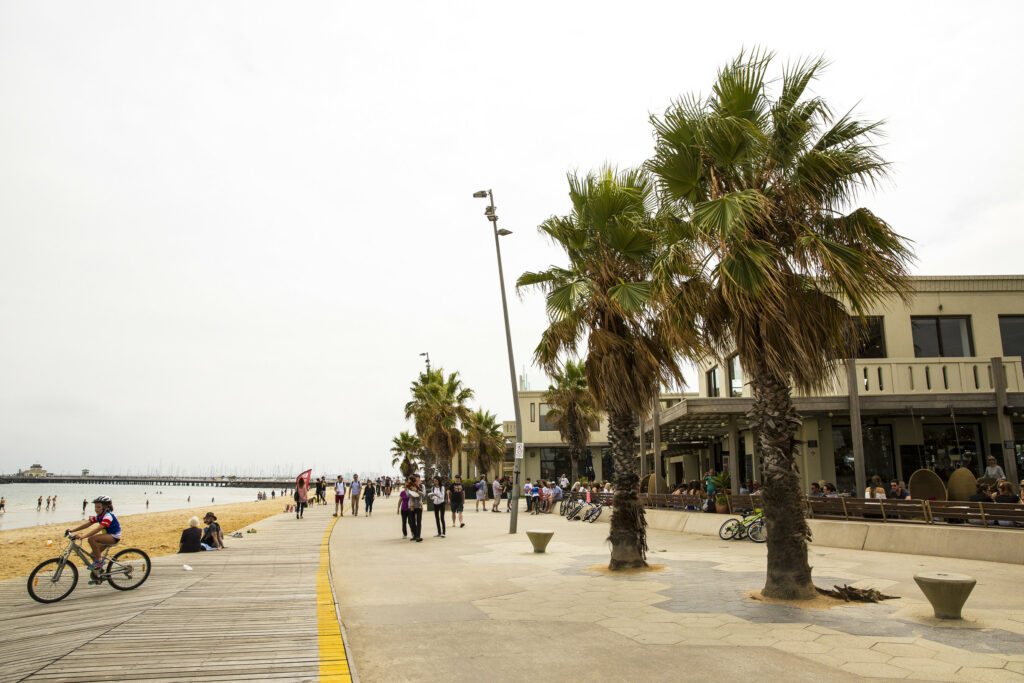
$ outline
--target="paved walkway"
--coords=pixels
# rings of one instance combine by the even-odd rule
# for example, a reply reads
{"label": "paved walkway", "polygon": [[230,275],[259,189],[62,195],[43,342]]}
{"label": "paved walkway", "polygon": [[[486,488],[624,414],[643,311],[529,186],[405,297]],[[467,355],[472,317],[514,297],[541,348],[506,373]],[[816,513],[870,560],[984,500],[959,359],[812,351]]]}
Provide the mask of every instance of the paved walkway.
{"label": "paved walkway", "polygon": [[29,599],[23,578],[0,582],[0,608],[4,629],[0,645],[0,681],[240,681],[245,680],[350,681],[349,670],[328,578],[327,545],[333,520],[327,507],[315,507],[301,521],[285,513],[253,525],[257,533],[226,539],[227,550],[153,558],[153,572],[145,584],[133,591],[121,592],[88,585],[84,570],[73,594],[58,603],[43,605]]}
{"label": "paved walkway", "polygon": [[[495,681],[577,676],[600,680],[669,680],[704,678],[721,681],[894,679],[968,681],[1024,681],[1024,568],[1017,565],[814,547],[811,558],[818,584],[848,583],[879,588],[902,598],[884,603],[810,610],[753,601],[745,593],[763,586],[765,546],[655,530],[650,532],[651,562],[665,565],[662,572],[612,577],[591,570],[608,562],[607,525],[569,522],[557,516],[520,516],[520,534],[507,535],[508,515],[468,512],[466,528],[450,529],[446,539],[433,538],[434,520],[424,517],[424,543],[403,541],[393,501],[380,500],[373,518],[342,519],[330,547],[336,594],[349,639],[350,653],[363,682],[422,679],[425,672],[463,670],[467,676]],[[966,621],[958,624],[936,621],[911,576],[928,569],[968,573],[980,581],[965,610]],[[557,532],[546,555],[532,554],[524,530],[547,527]]]}

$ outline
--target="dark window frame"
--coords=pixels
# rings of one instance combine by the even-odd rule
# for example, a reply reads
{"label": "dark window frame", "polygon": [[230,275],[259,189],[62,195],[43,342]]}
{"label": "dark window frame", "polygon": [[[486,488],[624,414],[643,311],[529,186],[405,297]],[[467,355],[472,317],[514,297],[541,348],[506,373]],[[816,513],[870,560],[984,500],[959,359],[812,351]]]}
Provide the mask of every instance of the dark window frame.
{"label": "dark window frame", "polygon": [[[1003,329],[1003,319],[1011,319],[1018,320],[1024,323],[1024,314],[999,314],[998,318],[1000,337],[1000,348],[1003,356],[1008,357],[1014,357],[1014,354],[1007,352],[1005,339]],[[1020,357],[1024,360],[1024,354],[1020,354]]]}
{"label": "dark window frame", "polygon": [[[912,334],[912,345],[913,343],[913,325],[914,321],[920,321],[929,320],[934,321],[935,325],[936,339],[940,358],[966,358],[975,357],[976,351],[973,336],[973,324],[971,315],[924,315],[922,316],[911,316]],[[968,349],[968,353],[962,356],[957,356],[947,355],[944,351],[943,338],[941,333],[940,320],[966,320],[966,326]],[[921,357],[926,358],[931,356],[918,356],[915,347],[915,357]]]}
{"label": "dark window frame", "polygon": [[855,323],[858,327],[858,331],[867,331],[868,325],[876,321],[879,325],[880,339],[880,355],[865,355],[864,352],[866,339],[858,337],[856,348],[856,358],[861,359],[883,359],[888,358],[884,316],[864,316],[862,323],[860,318],[855,318]]}
{"label": "dark window frame", "polygon": [[[739,361],[738,354],[734,354],[725,361],[726,369],[728,389],[728,397],[742,397],[743,391],[743,371],[742,366]],[[738,394],[733,385],[736,378],[733,372],[733,363],[735,362],[739,369],[739,387]]]}
{"label": "dark window frame", "polygon": [[[707,396],[710,397],[720,397],[720,386],[718,372],[720,366],[716,365],[706,372]],[[714,382],[711,381],[713,377]]]}

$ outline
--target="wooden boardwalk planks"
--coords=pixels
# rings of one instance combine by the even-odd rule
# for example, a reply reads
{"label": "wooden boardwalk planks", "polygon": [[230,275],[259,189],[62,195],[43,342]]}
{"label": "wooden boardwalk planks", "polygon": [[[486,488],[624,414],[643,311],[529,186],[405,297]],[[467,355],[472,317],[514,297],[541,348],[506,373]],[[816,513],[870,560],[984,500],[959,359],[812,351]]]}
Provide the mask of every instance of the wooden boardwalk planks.
{"label": "wooden boardwalk planks", "polygon": [[[147,582],[137,590],[118,593],[107,586],[89,587],[84,570],[73,594],[53,606],[36,603],[27,594],[24,578],[0,582],[0,610],[5,628],[0,645],[0,681],[244,681],[249,680],[350,681],[350,670],[334,611],[334,603],[327,574],[326,545],[334,522],[327,507],[314,506],[301,521],[286,513],[255,524],[259,533],[226,539],[228,550],[153,558],[153,571]],[[132,545],[128,528],[124,545]]]}

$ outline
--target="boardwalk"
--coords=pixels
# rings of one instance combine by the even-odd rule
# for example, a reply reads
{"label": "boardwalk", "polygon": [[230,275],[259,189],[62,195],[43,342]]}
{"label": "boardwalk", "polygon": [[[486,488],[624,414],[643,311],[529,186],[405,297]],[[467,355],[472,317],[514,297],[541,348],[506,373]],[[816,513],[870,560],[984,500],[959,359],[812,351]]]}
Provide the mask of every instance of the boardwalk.
{"label": "boardwalk", "polygon": [[226,539],[226,551],[154,558],[152,576],[136,591],[118,592],[106,586],[90,587],[83,571],[76,591],[62,602],[46,606],[32,601],[26,593],[24,578],[0,582],[0,607],[4,630],[0,645],[0,681],[241,681],[246,680],[351,681],[330,587],[326,547],[333,520],[327,507],[315,507],[300,522],[291,515],[280,515],[254,525],[258,533]]}

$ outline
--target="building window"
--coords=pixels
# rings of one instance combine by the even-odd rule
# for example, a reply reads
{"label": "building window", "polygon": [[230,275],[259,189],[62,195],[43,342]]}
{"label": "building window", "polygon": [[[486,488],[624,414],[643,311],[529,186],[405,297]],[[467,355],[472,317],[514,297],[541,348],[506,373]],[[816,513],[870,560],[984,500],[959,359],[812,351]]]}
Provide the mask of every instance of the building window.
{"label": "building window", "polygon": [[1003,354],[1005,356],[1013,356],[1024,357],[1024,315],[1020,316],[999,316],[999,322]]}
{"label": "building window", "polygon": [[530,421],[535,423],[536,419],[536,404],[534,403],[530,403]]}
{"label": "building window", "polygon": [[974,355],[969,316],[913,316],[911,320],[915,357],[969,357]]}
{"label": "building window", "polygon": [[884,331],[884,319],[880,316],[870,316],[861,320],[856,318],[855,323],[858,331],[857,358],[867,359],[872,358],[887,358]]}
{"label": "building window", "polygon": [[[568,448],[542,448],[540,451],[541,462],[540,463],[540,478],[546,480],[555,480],[563,474],[568,476],[571,471],[571,465]],[[580,463],[582,469],[583,463]]]}
{"label": "building window", "polygon": [[729,393],[730,397],[741,397],[743,390],[743,377],[738,355],[734,355],[728,360],[729,386]]}
{"label": "building window", "polygon": [[[888,425],[862,425],[862,443],[864,448],[865,474],[869,481],[874,474],[880,476],[886,485],[896,475],[892,427]],[[855,475],[852,436],[852,431],[850,425],[833,425],[832,429],[835,467],[836,473],[836,484],[839,490],[862,496],[864,491],[855,492]]]}
{"label": "building window", "polygon": [[546,418],[549,411],[549,406],[541,402],[539,411],[540,417],[539,427],[540,431],[557,431],[557,428]]}
{"label": "building window", "polygon": [[707,393],[708,397],[719,397],[719,370],[718,366],[716,366],[706,373],[707,385]]}

